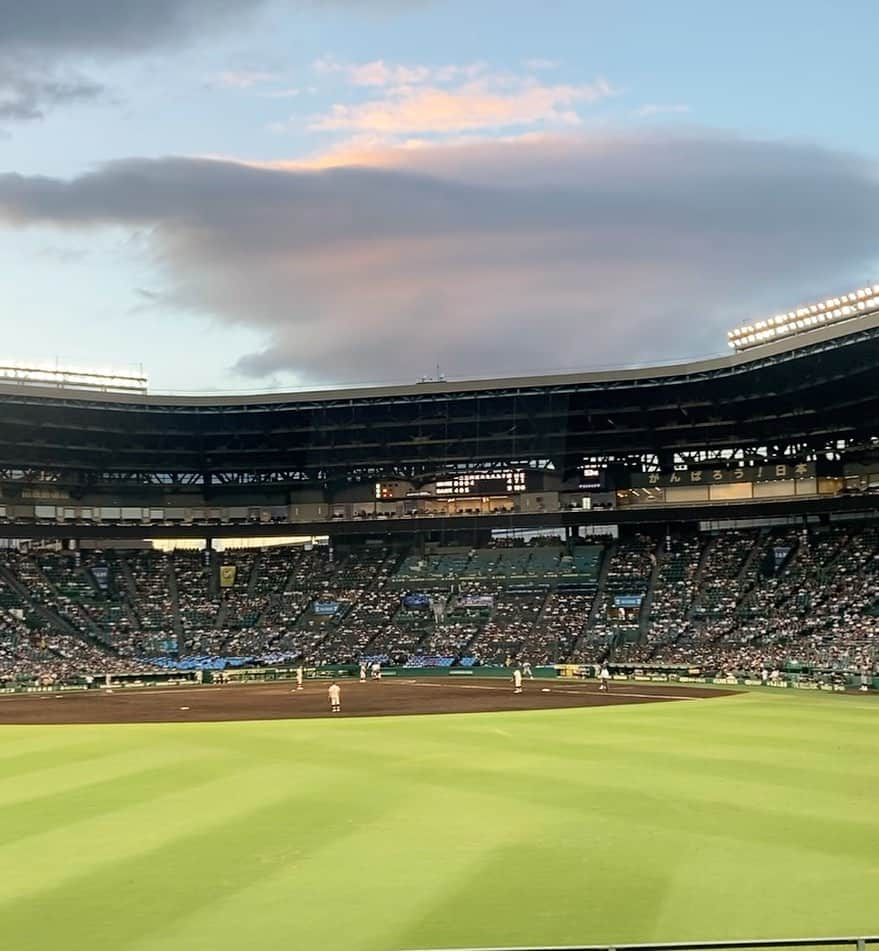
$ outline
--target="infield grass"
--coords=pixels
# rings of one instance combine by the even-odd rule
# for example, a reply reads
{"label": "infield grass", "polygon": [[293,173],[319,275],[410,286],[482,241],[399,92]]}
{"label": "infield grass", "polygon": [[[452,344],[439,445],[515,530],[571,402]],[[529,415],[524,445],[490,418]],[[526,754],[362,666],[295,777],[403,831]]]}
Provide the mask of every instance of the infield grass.
{"label": "infield grass", "polygon": [[766,691],[712,700],[530,713],[212,724],[34,727],[0,727],[0,942],[11,951],[299,949],[374,951],[410,948],[876,933],[879,927],[879,698]]}

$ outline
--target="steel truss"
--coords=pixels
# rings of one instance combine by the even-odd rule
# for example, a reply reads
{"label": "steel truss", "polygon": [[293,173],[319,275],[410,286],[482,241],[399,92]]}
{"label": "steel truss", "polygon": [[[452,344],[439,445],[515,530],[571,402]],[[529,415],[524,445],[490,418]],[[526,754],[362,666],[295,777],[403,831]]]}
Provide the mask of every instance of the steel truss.
{"label": "steel truss", "polygon": [[137,486],[164,488],[335,485],[401,479],[418,483],[457,474],[521,469],[556,473],[565,481],[584,468],[652,472],[703,466],[759,464],[774,461],[842,461],[879,451],[879,399],[874,383],[879,361],[879,323],[846,335],[778,353],[672,369],[654,368],[641,373],[576,375],[466,384],[429,383],[422,386],[229,400],[120,397],[22,391],[0,392],[0,481],[10,484],[56,483],[87,488]]}

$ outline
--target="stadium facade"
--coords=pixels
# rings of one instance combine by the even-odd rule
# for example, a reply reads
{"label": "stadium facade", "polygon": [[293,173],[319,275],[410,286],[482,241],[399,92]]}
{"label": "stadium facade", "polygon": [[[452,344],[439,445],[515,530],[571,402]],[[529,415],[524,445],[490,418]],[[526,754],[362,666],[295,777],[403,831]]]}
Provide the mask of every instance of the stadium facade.
{"label": "stadium facade", "polygon": [[239,534],[249,532],[369,533],[371,520],[381,518],[384,531],[435,531],[437,519],[472,520],[484,529],[711,518],[783,513],[804,515],[876,508],[869,489],[879,485],[879,311],[747,347],[725,357],[692,363],[615,371],[235,397],[183,397],[6,382],[0,385],[0,511],[8,535]]}
{"label": "stadium facade", "polygon": [[[0,552],[0,673],[12,686],[103,676],[258,665],[387,663],[408,667],[499,668],[521,659],[579,670],[610,661],[621,671],[740,680],[779,672],[837,686],[872,685],[879,620],[879,414],[879,287],[874,310],[850,318],[834,303],[828,319],[785,315],[772,340],[762,322],[731,337],[732,355],[695,363],[605,372],[224,398],[152,395],[139,385],[87,387],[16,379],[0,385],[0,539],[7,551]],[[253,549],[232,541],[223,552],[150,551],[155,540],[187,538],[200,546],[247,536]],[[300,537],[302,545],[271,546],[266,536]]]}

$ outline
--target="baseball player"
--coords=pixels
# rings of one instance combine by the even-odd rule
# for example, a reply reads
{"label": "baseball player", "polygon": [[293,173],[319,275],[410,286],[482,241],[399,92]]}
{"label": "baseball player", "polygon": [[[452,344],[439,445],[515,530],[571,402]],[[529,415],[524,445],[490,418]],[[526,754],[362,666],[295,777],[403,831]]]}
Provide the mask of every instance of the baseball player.
{"label": "baseball player", "polygon": [[328,689],[328,696],[332,713],[340,712],[340,688],[334,681]]}
{"label": "baseball player", "polygon": [[367,666],[365,662],[360,662],[359,669],[359,675],[360,683],[365,683],[367,678]]}
{"label": "baseball player", "polygon": [[522,672],[517,666],[513,672],[514,693],[518,694],[522,692]]}
{"label": "baseball player", "polygon": [[303,690],[303,682],[304,672],[301,663],[296,669],[296,690]]}
{"label": "baseball player", "polygon": [[600,676],[600,681],[599,690],[604,691],[609,691],[610,674],[606,665],[601,667]]}

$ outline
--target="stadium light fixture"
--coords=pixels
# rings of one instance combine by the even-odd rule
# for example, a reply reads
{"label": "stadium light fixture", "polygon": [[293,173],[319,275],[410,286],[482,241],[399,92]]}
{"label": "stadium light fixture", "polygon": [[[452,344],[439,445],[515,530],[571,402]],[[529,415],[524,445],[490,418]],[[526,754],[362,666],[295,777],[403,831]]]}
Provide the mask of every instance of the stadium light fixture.
{"label": "stadium light fixture", "polygon": [[148,379],[145,374],[105,369],[91,369],[56,366],[43,366],[32,363],[6,362],[0,363],[0,383],[8,383],[35,386],[43,386],[123,393],[146,393],[148,389]]}
{"label": "stadium light fixture", "polygon": [[832,298],[749,324],[744,325],[727,332],[728,346],[738,352],[781,338],[806,332],[823,325],[833,324],[879,312],[879,284],[865,286],[842,296]]}

